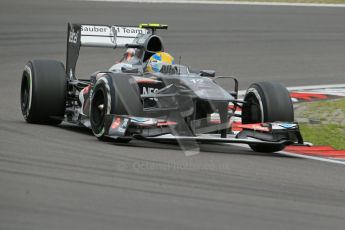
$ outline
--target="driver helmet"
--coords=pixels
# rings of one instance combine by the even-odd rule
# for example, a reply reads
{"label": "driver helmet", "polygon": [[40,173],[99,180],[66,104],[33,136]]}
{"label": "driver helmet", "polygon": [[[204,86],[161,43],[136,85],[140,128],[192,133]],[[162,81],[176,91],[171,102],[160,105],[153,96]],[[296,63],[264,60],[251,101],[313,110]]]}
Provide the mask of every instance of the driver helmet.
{"label": "driver helmet", "polygon": [[173,65],[174,63],[174,59],[169,53],[163,52],[157,52],[156,54],[152,55],[148,61],[146,68],[146,71],[149,72],[160,72],[161,69],[163,65]]}

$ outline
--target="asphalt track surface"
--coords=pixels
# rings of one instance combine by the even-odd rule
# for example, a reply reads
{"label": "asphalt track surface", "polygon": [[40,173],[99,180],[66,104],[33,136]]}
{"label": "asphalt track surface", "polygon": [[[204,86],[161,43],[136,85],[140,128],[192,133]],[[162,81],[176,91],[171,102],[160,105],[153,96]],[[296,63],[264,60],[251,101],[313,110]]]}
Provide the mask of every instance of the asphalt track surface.
{"label": "asphalt track surface", "polygon": [[[0,112],[0,229],[199,229],[345,229],[345,167],[340,165],[269,154],[258,154],[245,149],[227,146],[201,145],[201,153],[192,157],[186,157],[177,146],[134,141],[130,144],[118,145],[98,142],[89,131],[66,124],[56,127],[30,125],[24,122],[19,109],[20,76],[24,65],[29,59],[43,57],[64,60],[67,21],[93,23],[126,24],[137,24],[141,22],[162,22],[170,25],[169,32],[162,32],[168,50],[176,56],[182,56],[182,61],[198,68],[215,68],[222,74],[234,74],[238,76],[243,90],[250,82],[262,80],[278,80],[289,86],[332,83],[344,83],[345,67],[345,9],[329,8],[260,6],[227,6],[108,3],[11,0],[0,0],[0,51],[1,57]],[[114,58],[114,50],[86,50],[80,62],[79,72],[86,75],[97,69],[109,66]]]}

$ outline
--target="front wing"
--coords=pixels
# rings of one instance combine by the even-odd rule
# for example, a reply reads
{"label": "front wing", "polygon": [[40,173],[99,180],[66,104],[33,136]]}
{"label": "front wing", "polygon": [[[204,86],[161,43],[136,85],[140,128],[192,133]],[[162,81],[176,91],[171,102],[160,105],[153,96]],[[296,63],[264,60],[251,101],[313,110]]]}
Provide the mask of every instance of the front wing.
{"label": "front wing", "polygon": [[[195,133],[191,135],[192,132],[182,132],[178,132],[178,124],[175,122],[153,118],[137,117],[113,115],[107,115],[105,121],[105,128],[106,135],[114,139],[121,138],[133,138],[152,141],[167,141],[171,142],[182,141],[187,141],[191,140],[202,143],[233,143],[256,144],[279,145],[303,144],[304,143],[297,123],[289,122],[276,122],[268,123],[246,124],[240,126],[241,130],[242,131],[232,132],[230,128],[225,138],[220,136],[222,135],[218,132],[225,127],[221,125],[218,125],[219,129],[210,133]],[[226,124],[225,126],[230,126],[230,124]]]}

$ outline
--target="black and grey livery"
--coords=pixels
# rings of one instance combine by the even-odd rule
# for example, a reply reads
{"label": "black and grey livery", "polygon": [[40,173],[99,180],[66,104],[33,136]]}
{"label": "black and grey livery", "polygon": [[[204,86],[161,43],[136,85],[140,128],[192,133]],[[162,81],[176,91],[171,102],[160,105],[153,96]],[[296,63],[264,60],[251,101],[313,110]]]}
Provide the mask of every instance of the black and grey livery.
{"label": "black and grey livery", "polygon": [[[166,66],[158,73],[145,73],[145,63],[154,53],[164,51],[162,39],[155,33],[157,29],[167,29],[166,25],[144,24],[139,27],[129,26],[117,26],[68,24],[66,69],[61,62],[50,60],[33,60],[28,62],[23,72],[21,90],[21,109],[24,117],[28,123],[59,124],[63,121],[91,128],[95,136],[101,140],[112,140],[119,142],[127,142],[134,138],[155,141],[176,141],[187,148],[197,142],[247,143],[254,151],[269,152],[278,151],[291,144],[304,144],[298,126],[294,121],[293,107],[287,89],[280,84],[273,82],[261,82],[252,84],[243,99],[238,99],[238,83],[235,78],[215,76],[215,72],[210,70],[192,71],[187,67],[179,64]],[[97,71],[86,80],[77,79],[75,71],[80,48],[84,46],[118,48],[135,48],[138,52],[138,62],[130,65],[125,63],[116,70]],[[234,133],[231,129],[232,117],[242,117],[242,131]],[[218,83],[220,79],[234,81],[234,91],[227,91]],[[235,113],[239,109],[243,110],[241,114]]]}

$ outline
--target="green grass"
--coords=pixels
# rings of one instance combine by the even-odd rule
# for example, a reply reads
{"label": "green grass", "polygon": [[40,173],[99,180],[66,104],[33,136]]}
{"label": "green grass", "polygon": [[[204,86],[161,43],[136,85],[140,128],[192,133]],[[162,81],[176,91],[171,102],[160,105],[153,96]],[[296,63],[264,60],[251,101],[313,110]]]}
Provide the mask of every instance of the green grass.
{"label": "green grass", "polygon": [[338,125],[334,124],[300,124],[300,127],[302,135],[305,141],[313,143],[315,145],[328,145],[333,147],[337,149],[345,149],[345,126]]}
{"label": "green grass", "polygon": [[295,114],[296,114],[297,117],[307,118],[311,120],[315,120],[325,124],[340,124],[345,125],[345,98],[340,100],[322,101],[302,104],[303,109],[300,111],[297,110]]}
{"label": "green grass", "polygon": [[345,99],[339,99],[341,100],[323,101],[315,102],[308,104],[309,110],[320,112],[327,112],[327,111],[340,109],[344,114],[345,112]]}
{"label": "green grass", "polygon": [[303,118],[307,118],[311,120],[316,120],[321,124],[300,124],[301,133],[305,141],[313,143],[315,145],[328,145],[332,146],[337,149],[345,149],[345,99],[339,99],[341,100],[336,100],[313,102],[309,103],[309,102],[302,104],[302,109],[296,113],[297,117]]}

